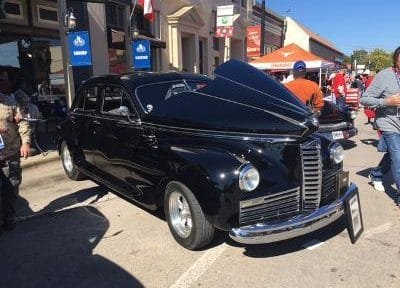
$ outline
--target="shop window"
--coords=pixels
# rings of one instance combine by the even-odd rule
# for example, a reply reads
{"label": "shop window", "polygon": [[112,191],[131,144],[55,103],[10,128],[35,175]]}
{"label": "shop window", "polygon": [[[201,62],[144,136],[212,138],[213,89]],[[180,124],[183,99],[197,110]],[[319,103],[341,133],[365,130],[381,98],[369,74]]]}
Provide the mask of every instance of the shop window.
{"label": "shop window", "polygon": [[138,31],[140,35],[144,35],[150,37],[154,37],[154,32],[153,34],[152,26],[150,21],[144,17],[143,12],[143,8],[139,6],[136,6],[133,17],[133,27],[138,30]]}
{"label": "shop window", "polygon": [[8,0],[10,1],[6,1],[4,5],[4,10],[6,14],[6,18],[19,19],[23,19],[23,9],[22,2],[20,1],[12,0]]}
{"label": "shop window", "polygon": [[19,58],[18,42],[14,41],[15,42],[12,42],[0,44],[0,56],[1,54],[0,61],[0,66],[2,67],[9,66],[13,67],[18,68],[20,67]]}
{"label": "shop window", "polygon": [[127,72],[127,67],[126,62],[127,64],[126,55],[126,50],[124,50],[109,48],[108,52],[109,56],[109,58],[110,72],[114,74],[122,74]]}
{"label": "shop window", "polygon": [[38,22],[56,24],[58,24],[58,21],[57,8],[43,6],[41,5],[37,5],[37,12]]}
{"label": "shop window", "polygon": [[106,3],[106,20],[107,26],[114,28],[123,30],[125,26],[125,17],[126,19],[125,12],[125,8],[124,6],[112,3],[108,3],[107,5]]}
{"label": "shop window", "polygon": [[220,41],[219,39],[221,38],[213,37],[213,48],[215,51],[219,51],[220,47]]}

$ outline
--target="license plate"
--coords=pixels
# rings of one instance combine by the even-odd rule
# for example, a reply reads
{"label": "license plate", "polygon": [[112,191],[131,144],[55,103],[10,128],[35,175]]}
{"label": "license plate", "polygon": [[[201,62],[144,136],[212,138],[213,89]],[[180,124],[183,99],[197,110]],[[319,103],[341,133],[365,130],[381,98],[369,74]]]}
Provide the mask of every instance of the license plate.
{"label": "license plate", "polygon": [[342,139],[344,138],[343,131],[333,131],[332,134],[333,139],[335,140]]}
{"label": "license plate", "polygon": [[347,198],[346,203],[346,209],[348,224],[347,226],[351,241],[354,244],[358,239],[364,230],[361,210],[359,196],[358,191],[357,191]]}

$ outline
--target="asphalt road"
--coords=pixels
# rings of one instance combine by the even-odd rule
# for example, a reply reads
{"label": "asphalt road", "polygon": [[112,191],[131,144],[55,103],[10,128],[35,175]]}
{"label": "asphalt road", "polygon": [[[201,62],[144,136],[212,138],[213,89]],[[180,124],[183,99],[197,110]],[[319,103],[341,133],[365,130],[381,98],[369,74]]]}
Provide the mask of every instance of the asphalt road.
{"label": "asphalt road", "polygon": [[19,223],[16,229],[0,236],[0,287],[248,287],[400,287],[400,208],[396,207],[391,197],[391,176],[387,175],[387,193],[380,193],[373,190],[366,177],[370,168],[376,166],[382,156],[373,145],[376,134],[365,122],[364,114],[356,121],[361,133],[353,140],[345,143],[346,150],[345,169],[350,170],[351,180],[359,185],[365,231],[357,243],[352,245],[343,223],[339,222],[317,232],[293,240],[267,245],[245,246],[234,243],[225,233],[218,233],[214,242],[204,250],[195,252],[185,250],[174,241],[161,214],[148,212],[139,207],[117,197],[90,181],[74,182],[67,179],[58,161],[26,169],[23,174],[24,179],[18,206]]}

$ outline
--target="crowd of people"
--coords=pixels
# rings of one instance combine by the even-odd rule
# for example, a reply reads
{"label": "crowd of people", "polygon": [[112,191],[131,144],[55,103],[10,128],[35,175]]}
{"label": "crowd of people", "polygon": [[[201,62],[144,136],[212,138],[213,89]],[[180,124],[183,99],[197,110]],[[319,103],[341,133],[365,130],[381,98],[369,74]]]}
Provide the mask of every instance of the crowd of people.
{"label": "crowd of people", "polygon": [[[393,66],[386,69],[380,72],[376,71],[377,75],[374,77],[368,69],[359,74],[353,76],[345,70],[340,70],[323,79],[325,88],[323,92],[316,83],[316,79],[307,74],[306,63],[302,61],[298,61],[294,64],[291,75],[280,74],[275,78],[283,84],[316,114],[319,114],[324,104],[324,97],[329,99],[328,94],[338,107],[345,104],[345,99],[348,89],[355,88],[361,96],[361,103],[364,107],[364,112],[368,120],[367,124],[371,124],[376,131],[379,139],[376,151],[385,153],[378,165],[378,166],[370,170],[369,177],[374,188],[378,191],[384,192],[383,177],[390,169],[392,172],[394,181],[398,191],[400,191],[400,47],[393,53]],[[395,195],[396,202],[400,207],[400,192]]]}

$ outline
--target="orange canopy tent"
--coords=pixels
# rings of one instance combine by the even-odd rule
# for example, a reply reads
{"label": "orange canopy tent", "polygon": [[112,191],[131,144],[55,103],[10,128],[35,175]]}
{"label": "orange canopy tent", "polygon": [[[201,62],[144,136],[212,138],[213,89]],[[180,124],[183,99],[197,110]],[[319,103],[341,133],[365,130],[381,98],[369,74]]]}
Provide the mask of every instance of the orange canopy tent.
{"label": "orange canopy tent", "polygon": [[334,69],[334,63],[325,60],[301,48],[294,43],[279,49],[249,63],[258,69],[265,70],[288,70],[292,69],[295,62],[301,60],[305,62],[307,69],[329,69],[327,68]]}

